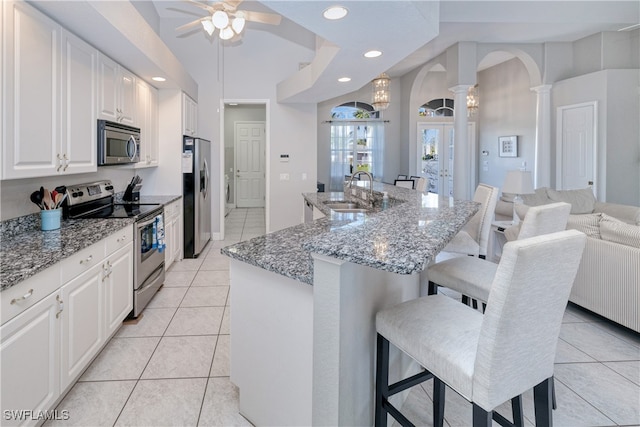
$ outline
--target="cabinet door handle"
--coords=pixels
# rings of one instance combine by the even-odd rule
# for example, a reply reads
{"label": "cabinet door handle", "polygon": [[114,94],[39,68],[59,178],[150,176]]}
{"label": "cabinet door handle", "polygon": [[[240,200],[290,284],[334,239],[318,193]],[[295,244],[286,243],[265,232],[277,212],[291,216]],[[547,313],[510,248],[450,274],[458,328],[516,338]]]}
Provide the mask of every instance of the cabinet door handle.
{"label": "cabinet door handle", "polygon": [[64,310],[64,302],[60,297],[58,294],[56,297],[56,301],[57,299],[59,309],[57,313],[56,314],[56,318],[59,318],[59,316]]}
{"label": "cabinet door handle", "polygon": [[117,239],[117,243],[119,243],[126,240],[126,236],[122,236],[122,237]]}
{"label": "cabinet door handle", "polygon": [[65,161],[65,165],[63,169],[63,171],[66,171],[69,165],[69,160],[66,153],[63,156],[63,157]]}
{"label": "cabinet door handle", "polygon": [[80,261],[80,264],[83,264],[88,263],[92,261],[93,257],[94,256],[90,255],[85,259]]}
{"label": "cabinet door handle", "polygon": [[103,265],[103,270],[106,274],[103,276],[102,280],[103,282],[111,275],[112,271],[111,269],[113,265],[109,262],[111,261],[107,261],[105,265]]}
{"label": "cabinet door handle", "polygon": [[32,296],[33,290],[34,289],[30,289],[26,294],[21,297],[12,299],[10,302],[11,306],[12,305],[16,303],[27,299]]}
{"label": "cabinet door handle", "polygon": [[62,167],[62,159],[59,153],[58,152],[57,157],[59,164],[56,170],[56,172],[59,172]]}

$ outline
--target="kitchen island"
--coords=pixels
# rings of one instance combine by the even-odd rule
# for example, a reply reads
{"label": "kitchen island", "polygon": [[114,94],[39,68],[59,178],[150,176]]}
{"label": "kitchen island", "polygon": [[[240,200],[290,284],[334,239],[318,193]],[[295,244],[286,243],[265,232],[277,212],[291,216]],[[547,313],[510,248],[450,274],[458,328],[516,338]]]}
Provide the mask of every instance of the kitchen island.
{"label": "kitchen island", "polygon": [[[231,297],[231,379],[240,389],[240,412],[256,425],[372,425],[373,415],[375,314],[379,309],[420,296],[421,274],[438,253],[478,209],[478,203],[461,201],[374,182],[375,192],[389,192],[389,208],[383,210],[376,204],[367,213],[338,213],[329,209],[328,203],[346,200],[344,193],[308,193],[303,195],[305,200],[327,216],[319,219],[224,248],[222,252],[230,257]],[[405,375],[418,368],[410,360],[396,352],[392,357],[390,380]]]}

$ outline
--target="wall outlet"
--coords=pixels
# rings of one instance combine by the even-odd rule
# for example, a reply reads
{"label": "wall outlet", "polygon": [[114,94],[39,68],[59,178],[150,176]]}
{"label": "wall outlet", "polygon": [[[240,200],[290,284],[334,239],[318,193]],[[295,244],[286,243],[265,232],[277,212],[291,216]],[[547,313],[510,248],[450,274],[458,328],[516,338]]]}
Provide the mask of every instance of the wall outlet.
{"label": "wall outlet", "polygon": [[306,173],[302,173],[302,178],[303,182],[305,180],[307,180],[307,175]]}
{"label": "wall outlet", "polygon": [[287,173],[281,173],[280,176],[280,180],[283,181],[289,181],[290,179],[290,175]]}

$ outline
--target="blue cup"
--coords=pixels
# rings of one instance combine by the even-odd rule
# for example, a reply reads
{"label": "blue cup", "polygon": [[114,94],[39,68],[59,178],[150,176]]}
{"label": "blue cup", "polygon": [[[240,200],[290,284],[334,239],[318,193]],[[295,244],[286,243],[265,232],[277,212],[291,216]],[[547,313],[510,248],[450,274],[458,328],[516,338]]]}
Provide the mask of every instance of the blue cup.
{"label": "blue cup", "polygon": [[46,231],[59,229],[61,225],[61,216],[62,208],[50,210],[41,210],[41,230]]}

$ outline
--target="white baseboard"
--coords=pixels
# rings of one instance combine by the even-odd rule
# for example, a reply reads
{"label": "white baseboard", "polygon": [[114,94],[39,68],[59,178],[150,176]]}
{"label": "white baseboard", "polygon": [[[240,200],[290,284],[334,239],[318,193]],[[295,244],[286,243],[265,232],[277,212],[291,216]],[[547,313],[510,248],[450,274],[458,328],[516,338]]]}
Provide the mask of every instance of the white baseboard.
{"label": "white baseboard", "polygon": [[222,240],[220,232],[213,232],[211,238],[211,240]]}

